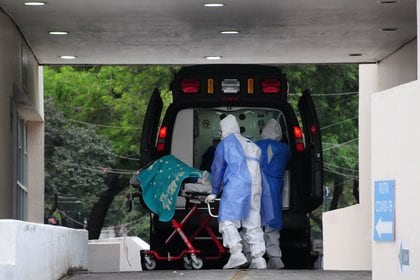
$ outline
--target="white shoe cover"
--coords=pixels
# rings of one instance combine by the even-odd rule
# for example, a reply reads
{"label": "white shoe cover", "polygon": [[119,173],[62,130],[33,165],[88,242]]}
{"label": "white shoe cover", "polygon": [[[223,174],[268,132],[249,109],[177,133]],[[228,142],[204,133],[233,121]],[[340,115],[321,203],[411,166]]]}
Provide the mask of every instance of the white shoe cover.
{"label": "white shoe cover", "polygon": [[228,269],[237,268],[247,263],[248,263],[248,261],[244,254],[241,252],[236,252],[232,254],[231,254],[228,261],[223,267],[223,269]]}
{"label": "white shoe cover", "polygon": [[271,269],[281,269],[285,267],[285,266],[280,257],[271,257],[268,262],[267,267]]}
{"label": "white shoe cover", "polygon": [[267,265],[265,259],[262,257],[256,257],[258,258],[253,258],[249,267],[251,269],[266,269],[267,267]]}

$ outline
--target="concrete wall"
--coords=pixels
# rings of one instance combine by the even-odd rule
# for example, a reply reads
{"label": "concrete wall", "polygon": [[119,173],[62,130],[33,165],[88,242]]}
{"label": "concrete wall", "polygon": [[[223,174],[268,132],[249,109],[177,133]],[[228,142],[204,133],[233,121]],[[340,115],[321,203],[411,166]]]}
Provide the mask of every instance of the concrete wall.
{"label": "concrete wall", "polygon": [[112,238],[94,240],[90,240],[88,244],[88,272],[111,272],[134,271],[142,271],[141,254],[141,250],[150,250],[150,245],[138,237],[131,236]]}
{"label": "concrete wall", "polygon": [[13,81],[18,81],[18,71],[16,67],[17,53],[10,50],[17,49],[19,38],[17,33],[13,32],[13,25],[4,14],[0,11],[0,42],[2,42],[0,45],[0,129],[1,133],[0,142],[0,163],[2,167],[0,170],[0,218],[12,218],[12,158],[12,135],[10,125],[10,97],[12,94],[12,89]]}
{"label": "concrete wall", "polygon": [[[420,152],[416,148],[415,141],[420,137],[420,130],[418,123],[420,116],[419,106],[420,102],[420,82],[418,81],[420,61],[420,50],[418,44],[415,40],[391,57],[380,63],[382,71],[378,81],[379,89],[384,91],[373,94],[371,101],[372,127],[372,164],[371,173],[372,195],[374,191],[374,182],[380,180],[395,180],[395,205],[394,227],[395,241],[373,241],[372,248],[372,270],[373,280],[392,279],[417,279],[420,274],[420,225],[418,221],[416,208],[420,190],[416,185],[420,178],[418,170],[420,163]],[[418,13],[417,32],[420,33],[420,22],[419,17],[420,5],[417,5]],[[405,82],[414,81],[404,84],[396,82],[403,73]],[[401,261],[403,250],[408,259],[408,263]],[[417,62],[416,69],[412,66]]]}
{"label": "concrete wall", "polygon": [[76,230],[58,226],[47,225],[25,222],[14,220],[0,220],[0,279],[38,279],[53,280],[58,279],[67,274],[68,270],[76,269],[78,270],[87,269],[87,255],[88,233],[86,230]]}
{"label": "concrete wall", "polygon": [[[420,152],[417,148],[416,140],[420,138],[420,128],[418,124],[420,117],[420,83],[417,81],[374,94],[372,98],[372,123],[376,124],[372,128],[372,182],[379,180],[395,180],[395,241],[385,242],[373,241],[372,251],[373,273],[373,279],[418,279],[420,272],[420,226],[417,208],[420,191],[418,184],[420,180]],[[409,250],[409,266],[401,266],[399,259],[400,247]]]}
{"label": "concrete wall", "polygon": [[28,200],[28,221],[43,223],[44,221],[44,150],[44,122],[29,122],[28,127],[28,138],[32,140],[28,144],[28,152],[29,156],[28,165],[28,183],[29,187]]}
{"label": "concrete wall", "polygon": [[415,38],[404,46],[391,55],[380,61],[378,69],[378,90],[380,91],[394,87],[417,79],[417,39]]}
{"label": "concrete wall", "polygon": [[[359,182],[360,204],[329,212],[323,213],[324,269],[331,270],[377,270],[376,263],[384,259],[383,255],[374,254],[376,248],[372,244],[372,202],[373,168],[377,168],[373,162],[374,155],[371,150],[378,142],[387,143],[388,139],[377,138],[373,132],[378,125],[388,123],[390,118],[396,114],[404,114],[404,109],[397,113],[388,108],[388,115],[372,119],[372,109],[375,105],[371,97],[383,88],[396,87],[392,90],[398,93],[401,89],[400,85],[417,79],[417,41],[413,40],[377,64],[367,65],[360,65],[359,73]],[[395,134],[394,128],[388,128],[388,134]],[[402,160],[397,163],[401,166],[405,166],[406,162]],[[398,97],[393,102],[399,104]],[[415,126],[413,118],[410,125]],[[351,252],[351,254],[343,254],[343,252]],[[404,99],[402,92],[400,98]]]}
{"label": "concrete wall", "polygon": [[[15,218],[13,212],[13,189],[16,184],[13,178],[14,171],[13,154],[13,135],[17,133],[11,129],[11,109],[15,91],[14,86],[25,91],[26,103],[18,104],[18,109],[23,119],[27,120],[28,130],[27,140],[28,144],[28,182],[27,186],[29,190],[28,197],[28,220],[36,222],[43,222],[43,215],[44,175],[43,171],[44,159],[43,91],[42,84],[42,70],[14,24],[10,20],[7,15],[0,10],[0,127],[1,134],[0,141],[0,192],[0,218]],[[25,59],[22,58],[24,53]]]}

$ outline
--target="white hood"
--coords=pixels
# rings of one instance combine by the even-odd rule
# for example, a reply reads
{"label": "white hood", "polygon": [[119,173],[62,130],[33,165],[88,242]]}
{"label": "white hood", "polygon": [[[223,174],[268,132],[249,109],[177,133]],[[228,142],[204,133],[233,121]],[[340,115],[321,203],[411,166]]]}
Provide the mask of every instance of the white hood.
{"label": "white hood", "polygon": [[263,139],[267,139],[280,140],[282,137],[282,132],[281,127],[278,121],[274,119],[271,119],[263,129],[261,135]]}
{"label": "white hood", "polygon": [[240,133],[240,130],[239,125],[234,115],[228,114],[225,118],[220,121],[220,127],[222,131],[222,139],[233,133]]}

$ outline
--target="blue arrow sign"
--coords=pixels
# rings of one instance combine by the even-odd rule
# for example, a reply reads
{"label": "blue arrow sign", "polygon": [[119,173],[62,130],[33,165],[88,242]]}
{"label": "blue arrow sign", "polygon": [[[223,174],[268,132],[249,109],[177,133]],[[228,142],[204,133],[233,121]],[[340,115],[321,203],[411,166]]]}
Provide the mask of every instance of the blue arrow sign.
{"label": "blue arrow sign", "polygon": [[389,180],[387,181],[375,181],[374,184],[375,191],[374,194],[374,236],[373,236],[375,241],[395,241],[395,180]]}
{"label": "blue arrow sign", "polygon": [[401,242],[399,250],[399,256],[398,254],[400,264],[400,268],[402,272],[406,271],[410,264],[409,257],[409,250],[405,248],[403,247],[405,247],[403,243],[404,242]]}

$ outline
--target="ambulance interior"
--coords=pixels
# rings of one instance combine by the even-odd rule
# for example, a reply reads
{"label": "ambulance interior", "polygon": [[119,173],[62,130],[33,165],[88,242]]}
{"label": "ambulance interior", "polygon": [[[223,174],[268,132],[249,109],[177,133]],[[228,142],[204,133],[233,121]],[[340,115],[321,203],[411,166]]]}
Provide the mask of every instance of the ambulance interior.
{"label": "ambulance interior", "polygon": [[[231,114],[235,116],[239,124],[242,135],[254,141],[262,139],[260,135],[263,128],[271,118],[278,120],[282,128],[283,136],[282,141],[288,144],[288,134],[286,120],[283,114],[280,110],[269,108],[256,108],[220,107],[218,108],[190,108],[179,111],[176,117],[172,136],[171,153],[189,165],[202,170],[208,169],[212,159],[211,154],[214,150],[217,144],[221,139],[220,122],[226,115]],[[289,190],[290,186],[289,171],[286,171],[284,178],[285,182],[283,192],[283,209],[288,209],[289,205]]]}

